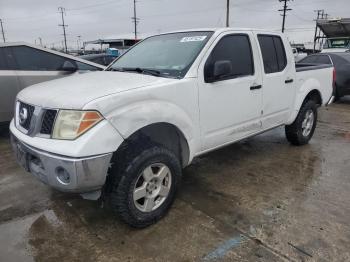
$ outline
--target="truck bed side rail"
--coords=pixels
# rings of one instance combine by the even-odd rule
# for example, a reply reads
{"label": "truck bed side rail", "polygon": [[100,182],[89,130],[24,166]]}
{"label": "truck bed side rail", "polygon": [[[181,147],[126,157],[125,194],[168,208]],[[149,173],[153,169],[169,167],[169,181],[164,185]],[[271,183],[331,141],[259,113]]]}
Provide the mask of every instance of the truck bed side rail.
{"label": "truck bed side rail", "polygon": [[334,66],[326,64],[320,64],[304,63],[297,63],[295,64],[296,68],[296,72],[306,71],[313,70],[321,69],[326,68],[330,68]]}

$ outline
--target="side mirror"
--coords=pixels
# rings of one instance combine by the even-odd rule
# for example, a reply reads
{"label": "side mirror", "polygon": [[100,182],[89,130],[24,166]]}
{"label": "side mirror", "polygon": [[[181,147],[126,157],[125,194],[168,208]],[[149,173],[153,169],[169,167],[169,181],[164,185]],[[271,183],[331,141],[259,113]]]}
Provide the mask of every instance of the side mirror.
{"label": "side mirror", "polygon": [[214,82],[218,80],[224,79],[224,78],[229,76],[232,75],[233,69],[232,62],[228,60],[222,60],[214,62],[214,65],[210,65],[206,66],[205,73],[205,81],[209,83]]}
{"label": "side mirror", "polygon": [[65,61],[62,67],[62,70],[68,72],[76,72],[78,70],[77,65],[73,62],[69,61]]}

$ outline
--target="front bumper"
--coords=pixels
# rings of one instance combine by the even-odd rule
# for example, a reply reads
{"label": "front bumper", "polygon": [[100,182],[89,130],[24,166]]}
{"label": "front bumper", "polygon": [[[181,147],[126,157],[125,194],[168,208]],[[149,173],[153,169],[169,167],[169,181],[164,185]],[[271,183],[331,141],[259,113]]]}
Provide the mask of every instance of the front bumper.
{"label": "front bumper", "polygon": [[58,190],[66,192],[84,193],[101,189],[105,182],[112,155],[112,153],[109,153],[95,156],[80,158],[76,158],[58,155],[37,149],[22,142],[15,136],[11,133],[11,143],[18,162],[28,171],[44,183]]}

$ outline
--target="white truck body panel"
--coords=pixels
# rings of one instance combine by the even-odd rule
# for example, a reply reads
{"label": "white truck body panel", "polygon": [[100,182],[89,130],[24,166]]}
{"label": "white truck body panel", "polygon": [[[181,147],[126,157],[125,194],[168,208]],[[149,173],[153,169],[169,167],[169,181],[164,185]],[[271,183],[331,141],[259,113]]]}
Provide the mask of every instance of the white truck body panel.
{"label": "white truck body panel", "polygon": [[[85,157],[115,152],[123,141],[142,128],[155,123],[167,123],[173,125],[184,135],[189,147],[189,158],[186,164],[191,163],[193,157],[278,126],[292,123],[296,117],[301,105],[309,92],[315,90],[321,94],[322,104],[326,104],[332,96],[332,67],[296,72],[293,54],[287,39],[283,35],[259,30],[216,29],[213,34],[195,60],[183,79],[165,78],[129,72],[98,72],[74,76],[36,85],[23,90],[17,97],[20,101],[45,108],[85,110],[98,110],[105,119],[79,138],[72,141],[51,139],[40,137],[31,137],[21,133],[12,122],[11,131],[15,137],[27,145],[52,153],[69,157]],[[210,83],[205,82],[203,73],[205,62],[218,41],[227,34],[243,34],[249,36],[255,66],[253,75]],[[281,36],[286,50],[287,64],[283,71],[265,75],[262,56],[257,37],[258,34],[264,34]],[[252,91],[251,86],[261,86],[263,87]]]}
{"label": "white truck body panel", "polygon": [[47,82],[34,85],[29,88],[25,89],[18,94],[17,99],[26,101],[30,99],[31,104],[38,105],[43,107],[67,109],[82,109],[87,103],[100,97],[112,95],[118,93],[132,89],[135,89],[152,85],[161,84],[174,81],[173,79],[157,78],[146,75],[139,75],[133,74],[131,78],[129,73],[100,71],[87,74],[80,74],[71,76],[68,78],[63,78],[54,80]]}

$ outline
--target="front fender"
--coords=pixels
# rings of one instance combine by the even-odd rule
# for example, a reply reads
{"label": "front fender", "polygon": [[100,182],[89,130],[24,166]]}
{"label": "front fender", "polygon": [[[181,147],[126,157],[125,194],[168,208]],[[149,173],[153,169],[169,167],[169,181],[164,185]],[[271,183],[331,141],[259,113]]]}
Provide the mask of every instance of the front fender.
{"label": "front fender", "polygon": [[117,109],[106,116],[106,117],[125,139],[141,128],[156,123],[160,123],[162,122],[172,124],[182,131],[187,140],[192,140],[194,137],[194,127],[193,122],[188,114],[183,110],[174,104],[167,102],[155,100],[148,100],[144,101],[136,102]]}
{"label": "front fender", "polygon": [[[124,96],[125,101],[121,102],[122,98],[114,98],[119,101],[110,101],[107,103],[103,103],[106,107],[101,108],[101,102],[97,107],[101,113],[102,112],[104,116],[120,134],[125,139],[129,137],[134,133],[142,128],[155,123],[167,123],[176,126],[183,134],[189,146],[190,152],[190,159],[192,159],[195,152],[200,149],[199,141],[195,139],[197,137],[196,134],[195,122],[188,113],[179,106],[169,101],[161,100],[153,98],[145,99],[141,99],[134,101],[126,101]],[[117,108],[112,106],[118,104]]]}

